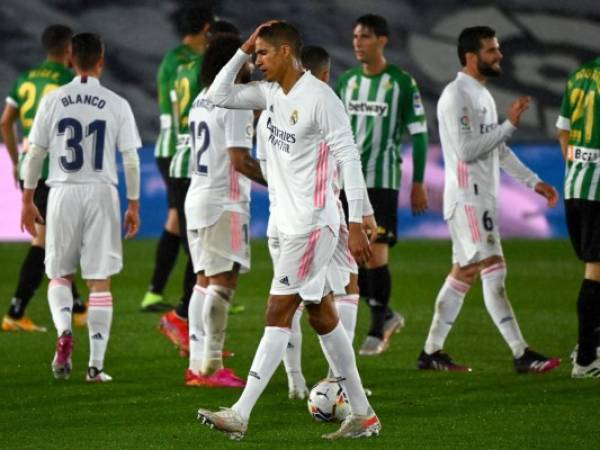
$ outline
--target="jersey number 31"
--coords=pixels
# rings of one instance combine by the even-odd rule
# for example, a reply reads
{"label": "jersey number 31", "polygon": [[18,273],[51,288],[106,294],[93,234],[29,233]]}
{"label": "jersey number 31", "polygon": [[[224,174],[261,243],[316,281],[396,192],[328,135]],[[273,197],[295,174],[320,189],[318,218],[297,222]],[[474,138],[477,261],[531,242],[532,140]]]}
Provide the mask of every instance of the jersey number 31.
{"label": "jersey number 31", "polygon": [[[82,146],[83,134],[83,126],[77,119],[71,118],[62,118],[58,124],[58,135],[62,136],[68,131],[69,138],[66,141],[66,150],[70,153],[61,157],[59,161],[63,170],[67,172],[74,172],[78,171],[83,167],[84,161],[84,150]],[[102,120],[95,120],[86,127],[85,138],[93,137],[92,160],[93,167],[95,171],[102,171],[103,167],[103,156],[106,126],[106,121]]]}

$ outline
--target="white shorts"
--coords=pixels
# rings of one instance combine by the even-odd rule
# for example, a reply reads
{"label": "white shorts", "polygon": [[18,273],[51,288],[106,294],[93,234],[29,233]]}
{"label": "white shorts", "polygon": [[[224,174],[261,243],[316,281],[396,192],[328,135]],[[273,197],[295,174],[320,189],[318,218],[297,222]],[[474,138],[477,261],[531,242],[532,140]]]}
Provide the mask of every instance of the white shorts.
{"label": "white shorts", "polygon": [[237,262],[240,266],[240,273],[248,272],[250,268],[249,223],[249,219],[247,215],[229,211],[224,211],[217,221],[211,226],[195,230],[188,230],[188,242],[195,273],[204,271],[205,276],[212,276],[222,273],[231,271]]}
{"label": "white shorts", "polygon": [[358,274],[358,267],[349,249],[348,243],[349,235],[347,224],[343,223],[340,226],[340,231],[337,245],[330,265],[328,269],[327,276],[329,284],[333,291],[334,295],[346,295],[346,286],[350,283],[350,274]]}
{"label": "white shorts", "polygon": [[269,237],[269,244],[274,266],[274,275],[271,286],[270,295],[283,295],[298,294],[304,302],[318,303],[326,295],[331,291],[327,278],[327,271],[337,244],[338,238],[328,226],[314,230],[308,235],[298,235],[290,236],[279,232],[279,237]]}
{"label": "white shorts", "polygon": [[51,279],[76,273],[77,267],[81,266],[82,279],[100,280],[106,279],[122,270],[122,249],[120,211],[118,191],[115,186],[107,184],[75,184],[51,187],[48,197],[45,264],[47,276]]}
{"label": "white shorts", "polygon": [[452,217],[448,220],[448,224],[453,246],[452,251],[452,261],[461,267],[481,261],[491,256],[503,256],[499,230],[499,223],[495,208],[463,203],[458,203]]}

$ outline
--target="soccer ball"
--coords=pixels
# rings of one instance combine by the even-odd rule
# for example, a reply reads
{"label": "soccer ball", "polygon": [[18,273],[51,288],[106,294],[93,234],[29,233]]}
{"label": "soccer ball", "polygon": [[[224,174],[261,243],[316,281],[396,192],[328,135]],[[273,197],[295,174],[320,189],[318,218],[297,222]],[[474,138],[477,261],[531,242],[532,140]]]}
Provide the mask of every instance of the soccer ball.
{"label": "soccer ball", "polygon": [[342,422],[350,413],[350,409],[347,397],[340,384],[336,379],[329,378],[320,381],[311,389],[307,403],[309,412],[315,420],[323,422]]}

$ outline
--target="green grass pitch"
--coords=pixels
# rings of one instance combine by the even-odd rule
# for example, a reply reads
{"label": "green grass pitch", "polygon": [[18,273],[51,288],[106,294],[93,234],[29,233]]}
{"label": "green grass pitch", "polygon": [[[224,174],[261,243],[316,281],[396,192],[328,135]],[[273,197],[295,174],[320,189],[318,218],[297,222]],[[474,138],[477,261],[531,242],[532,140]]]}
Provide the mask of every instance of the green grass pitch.
{"label": "green grass pitch", "polygon": [[[357,357],[364,385],[373,390],[372,403],[384,426],[381,435],[375,439],[327,443],[319,435],[335,430],[336,425],[316,423],[308,414],[305,403],[288,401],[286,376],[280,367],[254,410],[247,436],[242,442],[230,442],[227,437],[199,425],[195,418],[198,406],[216,408],[233,404],[240,390],[189,388],[182,385],[186,362],[157,330],[158,315],[137,312],[152,269],[155,241],[141,240],[125,244],[125,271],[113,280],[115,311],[106,365],[115,382],[105,385],[85,385],[84,376],[88,354],[87,330],[75,330],[74,372],[68,382],[53,380],[49,367],[56,341],[43,288],[32,301],[28,314],[50,329],[46,334],[0,333],[0,448],[15,449],[70,448],[74,449],[245,448],[261,449],[292,448],[478,449],[599,448],[600,442],[596,412],[600,398],[600,385],[594,380],[571,380],[569,355],[576,341],[576,297],[583,269],[566,241],[505,241],[508,268],[507,288],[523,332],[531,347],[541,352],[562,357],[562,367],[546,375],[516,375],[510,353],[485,311],[479,283],[471,290],[446,348],[457,361],[472,365],[472,374],[418,372],[415,366],[430,324],[435,296],[449,268],[450,246],[448,242],[412,241],[399,243],[391,254],[393,278],[392,304],[407,317],[406,328],[393,337],[390,351],[379,357]],[[263,329],[265,302],[272,272],[265,241],[253,241],[253,270],[241,278],[235,301],[247,307],[243,314],[231,316],[226,347],[237,354],[225,362],[240,374],[246,374]],[[0,248],[0,297],[6,310],[27,245],[1,243]],[[303,368],[310,385],[326,375],[326,365],[315,336],[304,318]],[[176,304],[183,265],[180,260],[177,273],[168,285],[167,298]],[[368,309],[361,303],[355,348],[364,337],[368,323]]]}

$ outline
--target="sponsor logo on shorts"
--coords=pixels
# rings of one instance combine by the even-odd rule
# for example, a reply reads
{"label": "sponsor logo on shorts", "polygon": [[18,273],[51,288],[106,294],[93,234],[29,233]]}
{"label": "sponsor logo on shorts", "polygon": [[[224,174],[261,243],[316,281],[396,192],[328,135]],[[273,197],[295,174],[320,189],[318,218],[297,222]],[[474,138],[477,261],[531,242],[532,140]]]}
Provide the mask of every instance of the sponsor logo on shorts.
{"label": "sponsor logo on shorts", "polygon": [[287,276],[284,276],[278,280],[279,282],[280,283],[284,285],[289,286],[290,284],[289,280]]}

